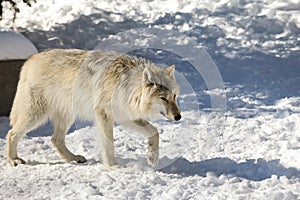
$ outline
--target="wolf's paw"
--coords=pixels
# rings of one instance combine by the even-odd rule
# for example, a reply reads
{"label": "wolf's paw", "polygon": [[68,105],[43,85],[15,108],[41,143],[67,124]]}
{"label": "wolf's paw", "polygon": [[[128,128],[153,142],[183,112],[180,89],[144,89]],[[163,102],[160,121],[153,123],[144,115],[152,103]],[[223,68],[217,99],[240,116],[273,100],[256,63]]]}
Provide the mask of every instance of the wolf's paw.
{"label": "wolf's paw", "polygon": [[154,168],[158,165],[159,159],[159,151],[153,151],[148,153],[148,157],[147,161],[149,165],[150,165]]}
{"label": "wolf's paw", "polygon": [[107,171],[112,171],[124,168],[126,167],[119,165],[113,165],[111,166],[106,166],[105,169]]}
{"label": "wolf's paw", "polygon": [[76,155],[75,157],[75,161],[78,163],[85,163],[87,161],[85,157],[80,155]]}
{"label": "wolf's paw", "polygon": [[20,164],[25,164],[26,162],[26,161],[20,158],[17,158],[13,159],[8,159],[8,163],[12,166],[14,167]]}

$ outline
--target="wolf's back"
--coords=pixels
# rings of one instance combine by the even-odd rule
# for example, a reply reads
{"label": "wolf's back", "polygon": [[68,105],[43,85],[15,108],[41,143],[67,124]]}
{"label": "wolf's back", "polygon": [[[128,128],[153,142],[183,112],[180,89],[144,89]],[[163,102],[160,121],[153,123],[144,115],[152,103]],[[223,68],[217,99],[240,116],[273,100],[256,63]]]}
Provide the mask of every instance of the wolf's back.
{"label": "wolf's back", "polygon": [[10,116],[12,126],[15,122],[18,115],[25,115],[30,111],[28,110],[34,103],[34,108],[43,112],[50,106],[56,109],[63,109],[65,103],[70,100],[76,79],[81,65],[85,58],[87,51],[79,50],[68,50],[56,49],[50,51],[39,53],[32,56],[25,62],[22,68],[16,94]]}
{"label": "wolf's back", "polygon": [[76,77],[80,68],[80,67],[86,56],[87,52],[82,50],[68,50],[56,49],[50,51],[39,53],[32,56],[28,59],[22,68],[21,77],[19,78],[29,78],[32,83],[33,80],[33,84],[37,81],[40,85],[40,82],[45,82],[52,81],[50,82],[58,81],[55,83],[59,84],[59,80],[67,81],[71,81],[75,75]]}

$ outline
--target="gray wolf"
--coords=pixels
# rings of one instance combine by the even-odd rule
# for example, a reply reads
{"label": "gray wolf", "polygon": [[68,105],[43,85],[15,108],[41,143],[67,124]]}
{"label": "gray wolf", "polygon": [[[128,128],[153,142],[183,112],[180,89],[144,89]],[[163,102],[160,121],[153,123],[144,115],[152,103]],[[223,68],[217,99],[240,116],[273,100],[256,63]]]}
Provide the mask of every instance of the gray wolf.
{"label": "gray wolf", "polygon": [[87,161],[82,155],[74,155],[67,147],[65,143],[65,137],[68,130],[73,123],[75,119],[86,120],[94,120],[100,131],[102,150],[102,160],[104,165],[109,167],[116,166],[114,151],[113,127],[116,122],[140,132],[148,138],[148,163],[154,167],[158,165],[159,155],[159,135],[157,129],[147,121],[158,116],[163,116],[172,121],[180,120],[181,116],[177,101],[179,89],[174,76],[174,64],[164,69],[157,66],[145,59],[114,52],[77,50],[73,49],[64,50],[56,49],[32,55],[25,63],[22,68],[16,94],[10,116],[11,129],[7,134],[7,160],[13,166],[26,163],[17,153],[17,145],[21,137],[28,132],[33,130],[49,120],[53,123],[54,131],[51,141],[58,151],[62,158],[68,162],[74,161],[81,163]]}

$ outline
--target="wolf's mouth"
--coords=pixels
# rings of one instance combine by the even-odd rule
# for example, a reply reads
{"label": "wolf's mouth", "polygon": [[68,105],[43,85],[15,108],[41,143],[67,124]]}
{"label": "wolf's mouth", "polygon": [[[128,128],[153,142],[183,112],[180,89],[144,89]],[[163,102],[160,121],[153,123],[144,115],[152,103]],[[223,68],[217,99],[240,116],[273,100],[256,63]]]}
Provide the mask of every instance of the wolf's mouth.
{"label": "wolf's mouth", "polygon": [[160,111],[160,114],[164,116],[165,118],[166,116],[166,114],[162,111]]}

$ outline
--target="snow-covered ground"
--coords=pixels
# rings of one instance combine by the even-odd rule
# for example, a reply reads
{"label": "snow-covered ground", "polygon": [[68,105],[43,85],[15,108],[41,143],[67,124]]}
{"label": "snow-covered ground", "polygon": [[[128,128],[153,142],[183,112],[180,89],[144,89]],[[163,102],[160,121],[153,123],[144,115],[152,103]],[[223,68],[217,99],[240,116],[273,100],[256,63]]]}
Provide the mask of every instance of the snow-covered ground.
{"label": "snow-covered ground", "polygon": [[[97,128],[77,122],[72,128],[67,137],[67,145],[77,154],[87,156],[88,162],[84,164],[64,163],[50,143],[52,128],[48,125],[24,137],[19,143],[19,155],[29,163],[15,168],[8,167],[5,160],[6,133],[9,128],[9,118],[0,117],[0,199],[197,199],[300,199],[300,19],[300,2],[296,0],[259,1],[241,0],[237,1],[221,0],[216,1],[194,0],[187,3],[177,0],[171,2],[158,0],[136,1],[107,0],[91,1],[64,1],[39,1],[30,8],[20,5],[21,9],[14,25],[11,21],[11,16],[5,4],[4,18],[0,23],[1,28],[14,27],[31,40],[39,51],[54,48],[112,49],[146,56],[162,65],[175,63],[182,94],[179,100],[183,113],[183,119],[179,122],[173,123],[162,120],[153,122],[160,130],[161,159],[158,168],[154,170],[146,164],[146,139],[131,133],[119,126],[115,127],[115,141],[117,160],[124,168],[108,171],[103,167],[99,153],[101,149],[97,143]],[[144,50],[145,46],[153,49]]]}

